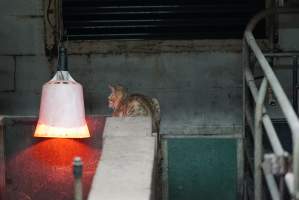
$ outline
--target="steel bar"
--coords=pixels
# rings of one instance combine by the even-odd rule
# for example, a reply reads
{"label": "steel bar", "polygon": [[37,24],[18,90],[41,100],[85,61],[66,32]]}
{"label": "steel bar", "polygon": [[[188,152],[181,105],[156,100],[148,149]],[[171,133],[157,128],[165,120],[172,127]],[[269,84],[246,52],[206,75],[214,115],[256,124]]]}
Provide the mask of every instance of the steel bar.
{"label": "steel bar", "polygon": [[253,118],[250,113],[248,107],[248,106],[247,104],[245,112],[246,116],[246,120],[251,132],[253,139],[254,137],[254,124],[253,120],[254,122]]}
{"label": "steel bar", "polygon": [[267,57],[290,57],[299,56],[299,52],[280,52],[278,53],[264,53],[264,56]]}
{"label": "steel bar", "polygon": [[294,150],[293,151],[293,156],[294,162],[293,160],[294,180],[294,194],[295,199],[299,199],[299,143],[298,139],[299,129],[299,122],[297,116],[290,103],[277,78],[271,68],[271,67],[267,61],[261,50],[258,46],[252,32],[258,22],[265,17],[272,14],[277,13],[299,13],[299,9],[294,8],[294,9],[289,8],[287,9],[271,9],[261,12],[253,18],[247,26],[244,35],[246,41],[255,55],[271,86],[281,108],[283,113],[284,114],[289,125],[292,133]]}
{"label": "steel bar", "polygon": [[82,182],[81,180],[82,176],[82,169],[83,165],[80,157],[75,157],[73,163],[73,168],[74,182],[74,200],[81,200],[83,199]]}
{"label": "steel bar", "polygon": [[3,121],[4,117],[0,115],[0,199],[6,199],[5,196],[6,184],[5,177],[6,179],[5,158],[5,150],[4,145],[5,140],[4,127],[4,123]]}
{"label": "steel bar", "polygon": [[279,190],[277,184],[273,175],[269,172],[268,173],[268,169],[264,166],[266,165],[262,165],[262,167],[265,177],[266,183],[269,189],[270,194],[272,198],[272,200],[279,200],[281,199],[280,196]]}
{"label": "steel bar", "polygon": [[[250,94],[248,87],[246,87],[246,83],[245,74],[243,73],[242,81],[243,85],[242,92],[243,101],[242,108],[242,121],[243,125],[242,130],[242,142],[243,146],[241,154],[243,155],[242,162],[242,168],[238,169],[243,172],[242,174],[242,178],[241,187],[237,189],[239,190],[238,194],[238,199],[240,199],[244,198],[245,192],[246,190],[247,192],[247,187],[248,186],[244,185],[244,180],[247,180],[244,178],[245,166],[245,162],[246,156],[249,161],[250,159],[250,154],[246,148],[246,144],[247,144],[245,140],[246,136],[246,120],[251,130],[251,132],[252,136],[254,132],[253,121],[253,120],[249,112],[248,106],[249,108],[248,102],[249,92]],[[243,69],[249,66],[249,59],[248,48],[244,39],[243,42],[243,46],[242,57]],[[249,162],[249,168],[252,173],[253,169],[252,163],[250,160]],[[248,114],[248,116],[245,115]],[[246,155],[245,157],[243,156]]]}
{"label": "steel bar", "polygon": [[263,121],[266,132],[267,135],[270,142],[272,148],[274,152],[277,156],[283,156],[287,155],[286,151],[283,148],[278,137],[272,122],[268,114],[265,114],[263,117]]}
{"label": "steel bar", "polygon": [[294,192],[294,174],[289,172],[285,175],[285,179],[286,185],[290,193],[293,194]]}
{"label": "steel bar", "polygon": [[5,116],[1,115],[0,116],[0,126],[4,125],[3,121],[4,121]]}
{"label": "steel bar", "polygon": [[293,102],[291,103],[293,103],[293,107],[297,115],[298,113],[298,92],[297,88],[298,82],[298,58],[299,57],[295,56],[293,58],[293,72],[292,89],[293,93],[292,91],[293,99],[292,97]]}
{"label": "steel bar", "polygon": [[266,16],[275,13],[287,13],[292,12],[299,13],[299,9],[271,9],[264,11],[255,16],[247,26],[244,36],[248,44],[255,55],[268,80],[279,103],[283,112],[286,117],[291,129],[293,134],[299,134],[299,122],[295,112],[294,111],[289,101],[278,80],[266,59],[261,50],[258,46],[252,32],[257,23]]}
{"label": "steel bar", "polygon": [[262,128],[262,124],[263,108],[265,97],[266,97],[267,87],[268,82],[266,78],[264,78],[261,84],[260,89],[258,93],[256,104],[255,113],[255,119],[254,150],[254,187],[255,185],[254,192],[255,200],[262,200],[262,190],[263,192],[262,183],[262,170],[261,168],[263,151],[262,140],[262,135],[263,131]]}
{"label": "steel bar", "polygon": [[293,134],[298,134],[299,132],[299,122],[295,112],[294,111],[284,91],[278,80],[266,59],[259,48],[252,34],[252,33],[247,32],[246,35],[247,41],[249,45],[253,51],[256,56],[259,63],[264,72],[265,75],[270,84],[278,102],[279,102],[281,108],[289,124]]}
{"label": "steel bar", "polygon": [[[115,5],[117,4],[112,5],[111,3],[108,5],[89,5],[84,2],[85,3],[84,7],[76,5],[75,6],[73,1],[72,6],[66,7],[65,10],[68,11],[73,11],[90,12],[108,10],[125,10],[144,9],[148,10],[161,9],[170,9],[195,10],[199,11],[199,9],[207,12],[209,11],[220,12],[225,12],[227,13],[233,9],[241,9],[245,11],[248,11],[248,4],[241,5],[229,4],[223,4],[218,6],[212,5],[214,4],[207,5],[189,4],[191,5],[185,4],[174,4],[176,5],[170,4],[160,4],[162,5],[153,4],[145,5],[147,4],[139,5],[135,5],[136,3],[131,5],[127,4],[128,5]],[[101,4],[101,1],[97,3]]]}
{"label": "steel bar", "polygon": [[[280,142],[274,127],[272,122],[269,116],[266,112],[266,108],[264,106],[263,111],[263,113],[265,113],[262,118],[264,127],[265,127],[266,133],[270,142],[272,148],[274,152],[277,156],[281,156],[286,155],[286,152],[283,148]],[[246,68],[244,74],[245,72],[245,75],[246,81],[248,85],[252,95],[255,102],[257,101],[258,91],[256,85],[255,85],[252,73],[251,74],[250,69]]]}

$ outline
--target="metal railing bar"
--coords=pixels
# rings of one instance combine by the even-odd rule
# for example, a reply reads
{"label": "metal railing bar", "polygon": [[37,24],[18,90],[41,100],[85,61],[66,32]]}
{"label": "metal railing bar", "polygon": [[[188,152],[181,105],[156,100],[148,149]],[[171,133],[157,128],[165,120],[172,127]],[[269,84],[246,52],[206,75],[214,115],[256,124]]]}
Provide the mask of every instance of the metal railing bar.
{"label": "metal railing bar", "polygon": [[255,113],[255,122],[254,126],[255,130],[254,139],[254,172],[255,170],[254,176],[254,180],[255,190],[254,192],[255,200],[262,200],[262,193],[263,189],[262,180],[262,170],[261,168],[263,151],[262,144],[262,132],[263,134],[262,126],[263,106],[266,95],[268,82],[266,78],[264,78],[261,84],[260,89],[258,93],[256,104]]}
{"label": "metal railing bar", "polygon": [[285,150],[283,148],[280,142],[276,132],[269,116],[270,115],[264,115],[263,118],[264,127],[265,127],[267,135],[274,153],[278,156],[283,156],[287,155]]}
{"label": "metal railing bar", "polygon": [[267,186],[268,186],[270,194],[273,200],[279,200],[281,199],[280,196],[279,190],[276,182],[274,177],[271,173],[270,174],[263,163],[262,167],[264,174]]}
{"label": "metal railing bar", "polygon": [[254,122],[253,118],[250,113],[248,107],[248,105],[246,105],[246,111],[245,109],[246,114],[245,112],[246,116],[246,120],[250,129],[252,137],[253,139],[254,137]]}
{"label": "metal railing bar", "polygon": [[293,68],[292,64],[281,64],[277,65],[271,67],[277,69],[282,69],[289,70]]}
{"label": "metal railing bar", "polygon": [[288,57],[299,56],[299,52],[281,52],[277,53],[263,53],[265,57]]}
{"label": "metal railing bar", "polygon": [[285,178],[286,185],[290,193],[293,194],[294,192],[294,174],[290,172],[289,172],[285,175],[284,179]]}
{"label": "metal railing bar", "polygon": [[293,160],[294,182],[294,194],[295,199],[299,199],[299,140],[299,123],[298,118],[287,97],[280,84],[278,80],[266,59],[261,50],[258,46],[254,37],[252,31],[258,22],[262,19],[268,15],[272,14],[291,13],[299,13],[299,9],[283,8],[278,9],[271,9],[261,12],[253,18],[247,26],[244,35],[245,40],[257,59],[274,93],[284,115],[291,130],[293,142]]}
{"label": "metal railing bar", "polygon": [[251,19],[246,28],[246,30],[253,30],[257,24],[259,22],[268,15],[275,14],[281,14],[288,13],[286,14],[294,13],[298,13],[299,11],[299,9],[297,8],[272,8],[274,9],[270,9],[264,10],[260,12]]}
{"label": "metal railing bar", "polygon": [[[277,156],[281,156],[285,155],[285,151],[286,152],[283,148],[280,142],[272,122],[268,114],[266,114],[266,109],[264,106],[263,111],[263,113],[265,113],[262,118],[264,127],[272,148],[274,152]],[[245,68],[245,75],[246,81],[248,85],[253,97],[255,102],[257,101],[258,90],[253,80],[253,76],[249,69],[247,68]],[[247,114],[246,112],[246,118],[248,114],[249,116],[250,114],[249,113]]]}
{"label": "metal railing bar", "polygon": [[278,80],[266,59],[257,45],[253,36],[252,33],[248,32],[246,34],[246,39],[249,45],[256,56],[257,59],[260,65],[263,70],[266,77],[270,84],[278,102],[279,102],[281,109],[283,113],[286,117],[288,123],[292,131],[293,136],[294,138],[294,134],[298,134],[299,128],[299,122],[297,117],[290,102],[289,101]]}
{"label": "metal railing bar", "polygon": [[298,81],[298,58],[297,56],[293,56],[293,75],[292,79],[293,77],[292,84],[293,82],[292,87],[292,97],[293,95],[292,101],[293,107],[295,111],[296,114],[298,114],[298,87],[297,89]]}
{"label": "metal railing bar", "polygon": [[258,90],[255,83],[255,78],[254,78],[252,73],[250,69],[247,66],[244,70],[245,76],[246,81],[248,86],[250,90],[252,95],[255,102],[257,101],[258,91]]}
{"label": "metal railing bar", "polygon": [[279,103],[284,114],[285,115],[293,134],[299,134],[299,122],[297,117],[287,97],[273,71],[271,67],[263,54],[261,50],[258,46],[252,32],[257,23],[266,16],[270,14],[277,13],[287,13],[292,12],[299,13],[299,9],[293,9],[287,8],[289,9],[270,9],[262,12],[255,16],[250,22],[247,26],[244,35],[245,39],[253,52],[255,55],[268,80]]}

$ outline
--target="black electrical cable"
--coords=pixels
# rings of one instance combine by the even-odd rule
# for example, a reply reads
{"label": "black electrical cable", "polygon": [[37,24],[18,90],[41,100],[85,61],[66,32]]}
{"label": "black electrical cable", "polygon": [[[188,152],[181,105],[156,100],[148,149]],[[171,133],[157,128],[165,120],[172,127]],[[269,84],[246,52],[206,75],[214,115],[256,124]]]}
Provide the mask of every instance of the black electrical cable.
{"label": "black electrical cable", "polygon": [[49,0],[49,2],[47,8],[46,15],[48,23],[51,27],[53,29],[55,29],[55,26],[52,22],[50,18],[50,14],[49,16],[50,12],[50,11],[53,1],[57,1],[55,0]]}

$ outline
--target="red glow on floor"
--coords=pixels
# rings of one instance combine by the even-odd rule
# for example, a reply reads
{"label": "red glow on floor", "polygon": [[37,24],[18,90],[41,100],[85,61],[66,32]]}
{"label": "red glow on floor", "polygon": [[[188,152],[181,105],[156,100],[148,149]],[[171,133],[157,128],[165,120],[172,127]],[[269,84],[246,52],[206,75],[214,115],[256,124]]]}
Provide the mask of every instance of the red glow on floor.
{"label": "red glow on floor", "polygon": [[[72,159],[76,156],[80,156],[83,160],[97,159],[98,155],[99,157],[97,150],[93,149],[88,146],[73,139],[60,139],[54,138],[56,139],[48,139],[41,142],[35,145],[31,148],[26,150],[25,153],[30,153],[35,159],[40,161],[42,164],[46,164],[52,166],[64,166],[71,165],[72,161]],[[95,158],[91,158],[94,156],[95,156]]]}
{"label": "red glow on floor", "polygon": [[84,199],[86,199],[88,191],[91,185],[92,179],[99,161],[101,152],[98,148],[92,148],[83,143],[73,139],[42,139],[41,141],[27,148],[10,158],[6,167],[11,168],[18,168],[18,170],[14,170],[12,174],[7,173],[8,184],[10,179],[14,181],[10,184],[16,184],[12,187],[7,187],[11,189],[16,188],[20,185],[23,187],[22,194],[11,191],[7,191],[10,196],[8,199],[15,199],[23,197],[25,195],[30,194],[30,199],[42,199],[69,200],[73,199],[73,194],[69,191],[73,191],[73,184],[72,163],[74,156],[81,156],[83,163],[83,181]]}

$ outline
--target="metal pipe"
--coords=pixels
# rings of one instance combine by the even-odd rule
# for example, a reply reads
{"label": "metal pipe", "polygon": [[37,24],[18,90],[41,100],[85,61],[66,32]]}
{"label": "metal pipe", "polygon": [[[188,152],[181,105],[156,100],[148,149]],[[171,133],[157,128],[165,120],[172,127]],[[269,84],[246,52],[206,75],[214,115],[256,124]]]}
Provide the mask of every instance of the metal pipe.
{"label": "metal pipe", "polygon": [[253,139],[254,137],[254,125],[253,121],[255,121],[251,118],[253,118],[250,113],[247,105],[246,108],[245,112],[246,116],[246,120],[252,134]]}
{"label": "metal pipe", "polygon": [[262,132],[263,134],[262,126],[263,106],[266,95],[268,82],[266,78],[264,78],[261,84],[257,99],[255,113],[255,127],[254,148],[254,192],[255,200],[262,200],[262,190],[263,192],[262,185],[262,171],[261,167],[263,150],[262,141]]}
{"label": "metal pipe", "polygon": [[298,60],[297,56],[294,56],[293,59],[293,78],[292,83],[293,81],[292,87],[293,93],[292,91],[293,99],[292,97],[293,102],[291,103],[293,103],[293,107],[297,115],[298,113],[298,91],[297,87],[298,83]]}
{"label": "metal pipe", "polygon": [[[266,109],[267,108],[263,107],[263,113],[265,113],[262,118],[264,127],[272,148],[274,152],[277,156],[281,156],[286,155],[286,151],[283,148],[280,142],[274,127],[272,122],[268,114],[266,114]],[[248,85],[252,95],[255,102],[257,101],[258,91],[256,86],[254,82],[252,72],[251,74],[250,69],[246,68],[245,70],[245,74],[246,82]],[[249,113],[247,114],[246,112],[246,115],[249,115]]]}
{"label": "metal pipe", "polygon": [[67,56],[67,52],[66,48],[62,47],[60,47],[59,50],[58,62],[57,71],[68,71],[68,65]]}
{"label": "metal pipe", "polygon": [[279,52],[277,53],[264,53],[264,56],[267,57],[290,57],[299,56],[299,52]]}
{"label": "metal pipe", "polygon": [[294,183],[295,193],[294,195],[296,199],[299,199],[299,193],[296,191],[299,191],[299,143],[298,139],[299,129],[299,122],[297,116],[292,107],[278,80],[275,75],[265,57],[260,49],[257,44],[252,32],[257,23],[262,19],[268,15],[276,13],[299,13],[299,9],[283,8],[279,9],[271,9],[261,12],[253,18],[247,26],[244,35],[245,39],[256,57],[268,80],[279,103],[283,113],[284,114],[289,125],[292,133],[293,139],[293,144],[294,148],[293,155],[294,160],[293,164],[294,176],[295,176]]}
{"label": "metal pipe", "polygon": [[276,101],[273,95],[273,92],[271,87],[268,87],[268,104],[272,106],[275,106],[276,105]]}
{"label": "metal pipe", "polygon": [[269,15],[272,15],[276,13],[278,14],[289,13],[287,14],[294,13],[299,13],[299,9],[297,8],[274,8],[270,9],[264,10],[260,12],[252,18],[246,27],[246,30],[251,31],[254,29],[258,22],[259,22],[264,18]]}
{"label": "metal pipe", "polygon": [[272,87],[274,93],[288,122],[293,134],[299,134],[299,122],[297,117],[292,107],[279,82],[262,52],[258,46],[252,32],[258,22],[262,19],[268,15],[276,13],[299,13],[299,9],[292,9],[288,8],[290,9],[271,9],[264,11],[261,12],[254,17],[252,19],[248,25],[247,26],[244,35],[245,39],[253,52],[255,55],[269,82],[269,83]]}
{"label": "metal pipe", "polygon": [[285,179],[286,185],[290,193],[293,194],[294,192],[294,174],[289,172],[285,175]]}
{"label": "metal pipe", "polygon": [[83,199],[82,184],[81,178],[82,176],[82,171],[83,165],[80,157],[75,157],[73,161],[73,168],[74,182],[74,200],[81,200]]}
{"label": "metal pipe", "polygon": [[[251,113],[246,113],[246,111],[249,112],[247,108],[248,104],[247,100],[249,95],[248,88],[247,88],[245,83],[246,83],[245,75],[243,72],[242,80],[243,85],[242,92],[243,103],[242,106],[242,121],[243,125],[242,130],[242,136],[243,144],[242,153],[244,156],[247,152],[244,147],[246,143],[243,141],[245,141],[246,125],[246,120],[250,119],[247,116],[246,118],[246,114],[250,114]],[[245,45],[247,41],[243,40],[243,48],[242,55],[243,71],[246,66],[247,68],[249,64],[248,62],[249,58],[248,51],[248,47]],[[240,193],[241,193],[239,198],[245,197],[243,196],[245,195],[244,192],[246,187],[243,183],[240,190],[240,187],[239,189]],[[251,133],[253,133],[253,120],[249,121],[247,121],[251,129]],[[239,169],[243,171],[243,175],[244,177],[244,172],[245,170],[244,165],[245,167],[244,162],[245,158],[242,159],[243,163],[242,167],[243,168]],[[248,168],[252,169],[252,166]]]}
{"label": "metal pipe", "polygon": [[[273,106],[277,103],[276,102],[271,86],[268,86],[268,104],[272,106]],[[269,64],[272,66],[274,66],[274,57],[267,58],[269,59]]]}
{"label": "metal pipe", "polygon": [[274,177],[268,170],[266,166],[263,163],[262,167],[265,177],[266,183],[269,189],[270,194],[272,198],[272,200],[278,200],[282,199],[280,197],[279,190]]}
{"label": "metal pipe", "polygon": [[0,199],[6,199],[5,195],[6,187],[6,183],[5,178],[6,180],[5,157],[5,147],[4,149],[5,144],[3,143],[5,143],[4,139],[5,135],[4,130],[4,116],[1,116],[0,114]]}
{"label": "metal pipe", "polygon": [[249,45],[255,54],[260,65],[263,70],[266,77],[270,84],[278,102],[279,102],[281,108],[284,115],[285,115],[293,134],[298,134],[299,128],[299,122],[295,112],[294,111],[287,97],[280,84],[278,80],[266,59],[257,45],[253,36],[252,33],[247,32],[246,35],[247,41]]}
{"label": "metal pipe", "polygon": [[268,114],[267,114],[263,116],[263,121],[265,129],[272,148],[274,152],[277,156],[286,156],[287,154],[285,150],[283,148],[280,142],[276,132],[270,118]]}
{"label": "metal pipe", "polygon": [[299,140],[298,142],[299,138],[297,134],[293,139],[293,165],[294,181],[294,195],[296,200],[299,199]]}

